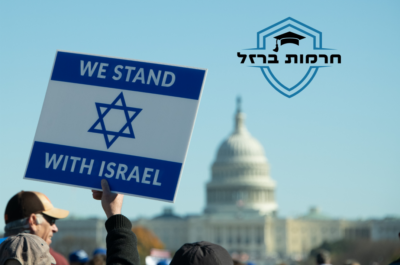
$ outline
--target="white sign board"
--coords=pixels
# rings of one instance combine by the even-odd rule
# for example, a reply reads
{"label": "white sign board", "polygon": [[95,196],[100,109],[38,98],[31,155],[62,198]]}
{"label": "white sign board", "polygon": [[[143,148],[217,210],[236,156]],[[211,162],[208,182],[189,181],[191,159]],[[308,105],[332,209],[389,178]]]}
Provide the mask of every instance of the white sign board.
{"label": "white sign board", "polygon": [[68,52],[58,51],[55,60],[26,172],[23,178],[101,190],[101,178],[107,178],[112,191],[125,194],[173,202],[176,194],[198,108],[207,70],[163,64]]}

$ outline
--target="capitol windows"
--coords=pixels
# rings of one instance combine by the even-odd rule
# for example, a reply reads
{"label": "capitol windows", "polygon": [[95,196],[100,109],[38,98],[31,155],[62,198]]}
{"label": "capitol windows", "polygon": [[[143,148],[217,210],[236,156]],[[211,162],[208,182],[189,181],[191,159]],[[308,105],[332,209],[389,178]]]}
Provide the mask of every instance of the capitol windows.
{"label": "capitol windows", "polygon": [[263,231],[264,232],[262,228],[258,228],[260,229],[257,229],[257,238],[256,242],[259,244],[262,244],[264,240],[264,235]]}
{"label": "capitol windows", "polygon": [[218,192],[217,191],[213,191],[212,193],[212,197],[210,198],[212,198],[212,202],[218,202]]}
{"label": "capitol windows", "polygon": [[255,202],[267,202],[272,200],[272,194],[270,190],[252,190],[254,191],[249,191],[247,194],[249,200]]}
{"label": "capitol windows", "polygon": [[272,190],[268,190],[268,201],[274,201],[274,194]]}
{"label": "capitol windows", "polygon": [[235,201],[235,196],[234,192],[230,191],[226,192],[227,195],[225,200],[226,202],[230,202]]}
{"label": "capitol windows", "polygon": [[226,231],[226,241],[228,244],[232,244],[233,242],[232,234],[233,230],[231,228],[227,227],[225,231]]}
{"label": "capitol windows", "polygon": [[236,197],[235,199],[236,195],[235,192],[229,191],[228,190],[226,200],[224,201],[229,202],[236,201]]}
{"label": "capitol windows", "polygon": [[245,232],[245,242],[246,244],[250,244],[251,231],[250,229],[246,229]]}
{"label": "capitol windows", "polygon": [[218,194],[218,202],[224,202],[225,201],[226,193],[225,191],[220,191]]}
{"label": "capitol windows", "polygon": [[239,230],[236,238],[236,240],[237,244],[241,244],[242,243],[242,239],[240,233],[240,232]]}
{"label": "capitol windows", "polygon": [[232,244],[233,243],[233,239],[231,234],[228,235],[228,241],[227,239],[228,243],[228,244]]}
{"label": "capitol windows", "polygon": [[207,197],[207,202],[209,203],[213,201],[212,199],[213,197],[213,192],[209,191],[208,190]]}
{"label": "capitol windows", "polygon": [[264,199],[265,195],[265,192],[263,191],[259,191],[259,201],[262,202],[266,199]]}
{"label": "capitol windows", "polygon": [[220,227],[216,227],[215,230],[215,242],[218,244],[222,244],[222,229]]}
{"label": "capitol windows", "polygon": [[222,193],[222,197],[221,201],[224,202],[225,202],[229,201],[230,197],[229,199],[230,193],[226,191],[223,191]]}
{"label": "capitol windows", "polygon": [[218,202],[227,203],[236,202],[239,200],[243,200],[247,202],[267,202],[274,201],[274,195],[272,190],[248,190],[244,191],[238,190],[227,190],[218,192],[214,191],[209,191],[209,196],[208,201],[211,202]]}

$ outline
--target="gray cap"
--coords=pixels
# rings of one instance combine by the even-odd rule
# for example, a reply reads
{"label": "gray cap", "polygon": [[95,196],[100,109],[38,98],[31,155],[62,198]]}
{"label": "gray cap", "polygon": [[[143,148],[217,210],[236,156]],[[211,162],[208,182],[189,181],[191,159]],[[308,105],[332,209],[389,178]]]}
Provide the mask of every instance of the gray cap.
{"label": "gray cap", "polygon": [[233,265],[233,261],[228,251],[221,246],[209,242],[201,241],[202,242],[191,243],[187,243],[182,246],[175,254],[170,264],[171,265],[201,265],[205,264],[210,265]]}
{"label": "gray cap", "polygon": [[56,264],[56,262],[52,255],[49,252],[49,247],[47,243],[41,238],[35,235],[31,234],[23,233],[18,234],[18,235],[7,238],[0,246],[0,265],[4,265],[7,260],[12,259],[17,260],[22,265],[45,265]]}

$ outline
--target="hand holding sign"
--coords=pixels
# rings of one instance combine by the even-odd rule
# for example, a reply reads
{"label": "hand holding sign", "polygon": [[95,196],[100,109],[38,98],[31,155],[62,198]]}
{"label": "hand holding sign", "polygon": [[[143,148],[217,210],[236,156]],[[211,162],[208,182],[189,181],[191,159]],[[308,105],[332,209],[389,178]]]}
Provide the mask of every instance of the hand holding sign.
{"label": "hand holding sign", "polygon": [[[206,69],[201,69],[133,60],[58,51],[49,83],[25,176],[26,179],[30,179],[98,190],[104,189],[99,180],[106,179],[111,191],[118,193],[172,202],[175,198],[199,104],[206,73]],[[99,195],[94,191],[94,197]]]}
{"label": "hand holding sign", "polygon": [[123,195],[121,194],[111,193],[107,180],[103,179],[101,182],[101,184],[103,191],[92,190],[92,194],[93,198],[97,200],[101,200],[102,206],[106,214],[107,218],[109,218],[114,215],[121,214],[122,205],[123,201]]}

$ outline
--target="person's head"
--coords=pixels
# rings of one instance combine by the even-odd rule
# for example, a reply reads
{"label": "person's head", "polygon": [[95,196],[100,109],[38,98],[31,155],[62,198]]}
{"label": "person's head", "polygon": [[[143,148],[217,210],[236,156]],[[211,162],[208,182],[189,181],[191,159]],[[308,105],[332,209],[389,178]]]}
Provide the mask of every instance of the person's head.
{"label": "person's head", "polygon": [[88,265],[106,265],[106,258],[107,250],[103,248],[98,248],[93,251],[93,257],[88,263]]}
{"label": "person's head", "polygon": [[316,258],[316,263],[319,264],[330,264],[331,262],[330,255],[328,251],[324,250],[321,250],[317,253]]}
{"label": "person's head", "polygon": [[5,214],[4,216],[6,225],[5,230],[5,236],[15,235],[22,232],[25,232],[37,235],[44,240],[47,244],[51,243],[53,234],[58,231],[58,229],[54,222],[58,219],[64,218],[68,216],[69,212],[65,210],[55,208],[44,194],[37,192],[26,191],[21,191],[11,198],[7,204]]}
{"label": "person's head", "polygon": [[88,260],[88,256],[86,252],[83,250],[78,250],[73,252],[69,255],[69,259],[70,265],[81,265],[85,264]]}
{"label": "person's head", "polygon": [[187,243],[182,246],[175,254],[170,264],[171,265],[198,265],[202,264],[215,265],[233,265],[232,259],[228,252],[222,247],[218,245],[208,242],[202,241],[195,243]]}
{"label": "person's head", "polygon": [[107,254],[107,250],[103,248],[96,248],[93,252],[93,257],[95,257],[97,255],[102,255],[106,256]]}
{"label": "person's head", "polygon": [[344,264],[345,265],[359,265],[361,264],[357,261],[352,259],[349,259],[345,261]]}
{"label": "person's head", "polygon": [[106,265],[106,255],[102,254],[98,254],[94,256],[87,264],[88,265]]}
{"label": "person's head", "polygon": [[48,244],[44,240],[39,237],[35,235],[24,233],[17,234],[19,235],[8,237],[0,246],[0,265],[20,265],[24,264],[35,265],[47,265],[56,263],[55,259],[50,255]]}

